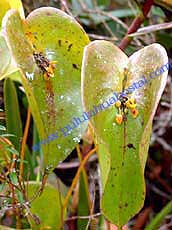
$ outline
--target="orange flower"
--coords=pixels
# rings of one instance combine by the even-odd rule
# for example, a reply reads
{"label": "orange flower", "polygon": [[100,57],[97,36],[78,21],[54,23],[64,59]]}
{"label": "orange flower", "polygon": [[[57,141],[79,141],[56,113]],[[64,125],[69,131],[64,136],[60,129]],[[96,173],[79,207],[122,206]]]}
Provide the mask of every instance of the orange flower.
{"label": "orange flower", "polygon": [[138,111],[138,110],[134,108],[134,109],[131,110],[131,111],[133,118],[136,118],[137,117],[139,112]]}
{"label": "orange flower", "polygon": [[54,73],[55,65],[56,61],[51,61],[50,63],[49,61],[49,66],[45,68],[46,70],[46,72],[44,74],[45,80],[49,80],[51,78],[49,77],[54,77]]}
{"label": "orange flower", "polygon": [[116,123],[120,125],[123,121],[123,116],[121,114],[117,114],[115,119]]}

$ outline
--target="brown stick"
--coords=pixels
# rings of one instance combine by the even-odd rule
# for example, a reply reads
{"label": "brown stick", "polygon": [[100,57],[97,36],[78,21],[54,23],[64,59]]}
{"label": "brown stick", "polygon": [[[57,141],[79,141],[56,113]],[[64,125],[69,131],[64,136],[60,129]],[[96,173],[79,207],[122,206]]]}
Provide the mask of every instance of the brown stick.
{"label": "brown stick", "polygon": [[23,137],[21,147],[20,160],[20,164],[19,177],[20,181],[22,181],[24,170],[24,161],[23,163],[25,154],[25,148],[28,135],[30,122],[31,118],[31,110],[29,106],[27,114],[27,118],[25,128]]}
{"label": "brown stick", "polygon": [[154,2],[154,0],[146,0],[143,6],[142,7],[142,14],[138,15],[134,20],[129,28],[127,33],[125,37],[122,40],[119,45],[119,48],[123,50],[126,48],[132,39],[131,37],[128,37],[128,33],[129,34],[136,32],[137,30],[143,22],[147,16]]}

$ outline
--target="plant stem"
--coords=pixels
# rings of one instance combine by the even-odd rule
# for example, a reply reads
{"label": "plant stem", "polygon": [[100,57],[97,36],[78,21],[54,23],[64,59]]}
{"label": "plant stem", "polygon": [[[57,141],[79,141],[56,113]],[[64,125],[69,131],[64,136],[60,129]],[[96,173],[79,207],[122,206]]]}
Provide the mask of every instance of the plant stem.
{"label": "plant stem", "polygon": [[130,37],[128,37],[128,33],[129,34],[136,32],[137,30],[143,22],[147,16],[152,6],[154,1],[152,0],[146,0],[142,7],[142,14],[139,14],[134,20],[129,28],[127,33],[125,37],[122,40],[119,45],[119,48],[123,50],[126,48],[131,41],[133,39]]}
{"label": "plant stem", "polygon": [[[6,150],[3,150],[4,151],[4,155],[3,156],[8,166],[9,170],[7,171],[12,172],[10,171],[14,168],[15,164],[16,154],[13,154],[12,157],[12,162],[10,163],[8,158],[8,154],[7,154]],[[0,141],[7,144],[8,145],[12,147],[14,147],[12,143],[8,139],[4,137],[0,137]],[[0,147],[0,151],[2,151],[1,149]]]}
{"label": "plant stem", "polygon": [[24,167],[24,161],[23,163],[25,154],[25,148],[28,135],[29,128],[31,117],[31,110],[29,106],[27,113],[27,116],[25,128],[22,141],[21,146],[20,161],[19,177],[20,181],[21,181],[23,177]]}
{"label": "plant stem", "polygon": [[[85,168],[83,168],[82,171],[84,181],[86,192],[88,204],[89,208],[91,208],[91,204],[89,192],[88,179],[87,174]],[[82,156],[79,145],[77,145],[76,148],[78,156],[78,158],[81,164],[82,160],[83,162]]]}
{"label": "plant stem", "polygon": [[73,190],[75,187],[78,181],[80,174],[81,173],[84,166],[88,160],[91,155],[98,149],[98,146],[97,146],[89,152],[82,161],[73,180],[72,183],[72,184],[63,202],[63,208],[62,213],[63,211],[63,215],[64,217],[64,213],[67,206],[68,202]]}

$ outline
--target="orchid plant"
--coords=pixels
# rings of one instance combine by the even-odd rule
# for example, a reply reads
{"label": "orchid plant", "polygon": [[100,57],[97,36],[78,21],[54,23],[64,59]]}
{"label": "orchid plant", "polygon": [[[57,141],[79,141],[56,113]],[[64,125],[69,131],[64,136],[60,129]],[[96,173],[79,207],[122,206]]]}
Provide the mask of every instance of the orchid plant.
{"label": "orchid plant", "polygon": [[[3,19],[0,41],[2,62],[0,66],[1,79],[10,79],[20,82],[27,97],[33,118],[41,140],[49,140],[42,146],[43,158],[43,169],[50,167],[54,168],[70,154],[82,137],[88,126],[88,122],[82,123],[65,138],[56,131],[61,129],[75,116],[79,116],[85,111],[89,111],[96,105],[101,104],[111,98],[111,105],[90,118],[89,128],[92,132],[95,143],[98,147],[98,157],[101,174],[102,189],[101,194],[101,209],[104,217],[121,229],[143,206],[145,195],[144,171],[150,139],[153,118],[166,83],[168,71],[168,60],[166,50],[159,44],[152,44],[141,49],[129,57],[115,45],[106,41],[95,41],[91,42],[83,29],[74,19],[58,9],[45,7],[33,11],[25,20],[16,9],[9,10]],[[32,211],[38,215],[37,220],[30,212],[29,220],[32,227],[38,230],[38,225],[42,227],[48,226],[52,228],[62,228],[61,213],[61,201],[55,188],[47,184],[43,193],[39,198],[33,199],[35,189],[39,187],[41,183],[29,182],[29,197],[34,201],[29,204]],[[157,76],[151,78],[153,72],[158,69],[164,70]],[[134,90],[131,86],[137,81],[142,86]],[[113,100],[115,92],[120,95],[117,100]],[[46,209],[51,201],[51,211]],[[145,78],[145,84],[141,83],[141,78]],[[28,211],[27,204],[22,207]],[[52,200],[55,199],[56,205]]]}

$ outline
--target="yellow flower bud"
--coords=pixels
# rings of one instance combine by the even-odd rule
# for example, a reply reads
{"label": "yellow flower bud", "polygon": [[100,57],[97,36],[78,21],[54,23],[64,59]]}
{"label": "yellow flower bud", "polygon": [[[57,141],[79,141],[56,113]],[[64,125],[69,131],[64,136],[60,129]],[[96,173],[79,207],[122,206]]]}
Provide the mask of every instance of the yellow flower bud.
{"label": "yellow flower bud", "polygon": [[118,109],[121,105],[121,101],[119,99],[115,104],[115,105]]}
{"label": "yellow flower bud", "polygon": [[135,109],[137,104],[136,103],[135,99],[133,98],[131,98],[127,100],[125,104],[127,108],[131,109]]}
{"label": "yellow flower bud", "polygon": [[125,115],[126,114],[128,114],[128,109],[126,107],[124,110]]}

